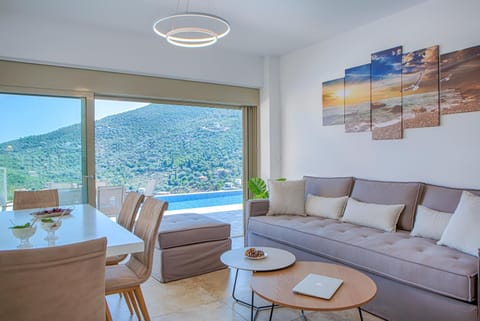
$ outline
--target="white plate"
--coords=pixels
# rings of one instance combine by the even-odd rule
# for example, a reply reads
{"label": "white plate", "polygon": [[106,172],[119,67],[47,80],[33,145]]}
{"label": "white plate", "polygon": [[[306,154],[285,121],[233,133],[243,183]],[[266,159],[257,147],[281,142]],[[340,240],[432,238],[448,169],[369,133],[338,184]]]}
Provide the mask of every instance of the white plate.
{"label": "white plate", "polygon": [[264,252],[264,255],[259,257],[250,257],[245,255],[245,258],[252,260],[260,260],[265,258],[269,255],[268,254],[267,252]]}

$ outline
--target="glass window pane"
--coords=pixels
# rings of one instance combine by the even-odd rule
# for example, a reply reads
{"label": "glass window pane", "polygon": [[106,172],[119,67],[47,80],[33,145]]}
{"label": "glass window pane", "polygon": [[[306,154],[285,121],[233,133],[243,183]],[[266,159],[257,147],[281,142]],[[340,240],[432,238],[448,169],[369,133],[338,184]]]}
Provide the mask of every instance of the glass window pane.
{"label": "glass window pane", "polygon": [[78,98],[29,95],[0,94],[0,115],[2,115],[2,129],[0,133],[0,204],[4,206],[13,202],[13,190],[35,190],[55,188],[59,190],[59,200],[61,205],[83,203],[82,178],[82,129],[81,125],[83,98]]}
{"label": "glass window pane", "polygon": [[[243,162],[242,109],[236,109],[145,103],[95,99],[96,179],[98,192],[102,191],[102,186],[117,186],[128,191],[138,191],[157,198],[169,201],[169,213],[180,211],[197,212],[192,208],[203,208],[202,213],[208,207],[217,212],[225,212],[230,209],[238,211],[238,230],[242,232],[242,180]],[[103,205],[109,208],[99,210],[108,211],[115,206],[115,198]]]}

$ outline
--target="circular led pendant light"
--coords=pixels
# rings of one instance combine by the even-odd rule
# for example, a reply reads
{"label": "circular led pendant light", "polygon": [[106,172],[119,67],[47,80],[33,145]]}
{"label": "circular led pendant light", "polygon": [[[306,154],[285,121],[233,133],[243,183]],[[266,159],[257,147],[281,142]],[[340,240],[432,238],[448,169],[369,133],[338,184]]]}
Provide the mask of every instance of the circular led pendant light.
{"label": "circular led pendant light", "polygon": [[160,19],[154,23],[153,28],[154,32],[166,39],[171,44],[182,47],[205,47],[213,44],[217,42],[217,40],[227,35],[230,31],[230,26],[227,21],[217,16],[201,13],[187,13],[177,14]]}

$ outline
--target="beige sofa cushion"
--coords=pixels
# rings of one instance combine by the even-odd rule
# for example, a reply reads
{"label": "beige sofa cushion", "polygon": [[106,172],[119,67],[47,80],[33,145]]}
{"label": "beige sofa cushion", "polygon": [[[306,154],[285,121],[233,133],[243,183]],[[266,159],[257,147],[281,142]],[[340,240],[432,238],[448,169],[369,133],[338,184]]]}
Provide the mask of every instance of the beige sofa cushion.
{"label": "beige sofa cushion", "polygon": [[397,227],[398,229],[410,231],[413,227],[414,223],[414,216],[416,209],[417,203],[421,195],[423,184],[415,182],[395,182],[377,181],[361,179],[355,179],[355,181],[352,192],[350,196],[355,199],[362,202],[381,204],[404,204],[405,208],[400,215]]}
{"label": "beige sofa cushion", "polygon": [[478,251],[480,247],[480,235],[479,231],[480,221],[480,197],[466,191],[463,191],[460,201],[452,217],[446,227],[438,244],[451,247],[474,256],[478,256]]}
{"label": "beige sofa cushion", "polygon": [[418,204],[417,208],[416,217],[414,227],[410,234],[411,236],[424,237],[436,240],[438,241],[441,237],[452,215],[453,214],[434,210]]}
{"label": "beige sofa cushion", "polygon": [[305,180],[292,180],[286,181],[268,180],[269,190],[269,209],[266,215],[281,215],[285,214],[292,215],[300,215],[305,216]]}
{"label": "beige sofa cushion", "polygon": [[305,211],[307,215],[314,216],[318,216],[326,218],[338,219],[342,217],[348,198],[348,196],[336,197],[325,197],[309,194],[306,201],[305,206]]}
{"label": "beige sofa cushion", "polygon": [[393,232],[396,231],[396,225],[400,214],[403,210],[405,206],[403,204],[387,205],[361,202],[349,197],[342,221],[379,229],[389,232]]}

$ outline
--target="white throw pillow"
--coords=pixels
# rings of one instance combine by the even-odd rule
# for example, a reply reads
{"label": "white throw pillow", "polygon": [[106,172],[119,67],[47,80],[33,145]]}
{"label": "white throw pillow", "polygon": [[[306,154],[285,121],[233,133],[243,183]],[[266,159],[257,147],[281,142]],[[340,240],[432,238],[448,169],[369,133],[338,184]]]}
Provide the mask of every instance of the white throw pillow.
{"label": "white throw pillow", "polygon": [[405,206],[404,204],[386,205],[382,204],[368,203],[361,202],[349,197],[342,221],[379,229],[390,232],[394,232],[396,229],[396,225],[400,215]]}
{"label": "white throw pillow", "polygon": [[325,217],[323,218],[339,219],[343,214],[347,200],[348,200],[348,196],[338,197],[325,197],[309,194],[308,193],[307,199],[305,205],[305,211],[307,215]]}
{"label": "white throw pillow", "polygon": [[443,212],[434,210],[418,204],[417,208],[416,217],[414,227],[410,234],[411,236],[415,236],[428,238],[433,239],[438,241],[441,237],[452,215],[451,213]]}
{"label": "white throw pillow", "polygon": [[451,218],[444,231],[441,238],[436,244],[448,246],[474,256],[478,256],[478,250],[480,247],[480,234],[479,230],[480,226],[480,197],[466,191],[463,191],[461,198],[454,213]]}
{"label": "white throw pillow", "polygon": [[268,180],[269,190],[269,209],[266,215],[281,215],[285,214],[294,215],[300,215],[305,216],[305,181],[303,180],[280,181],[274,180]]}

